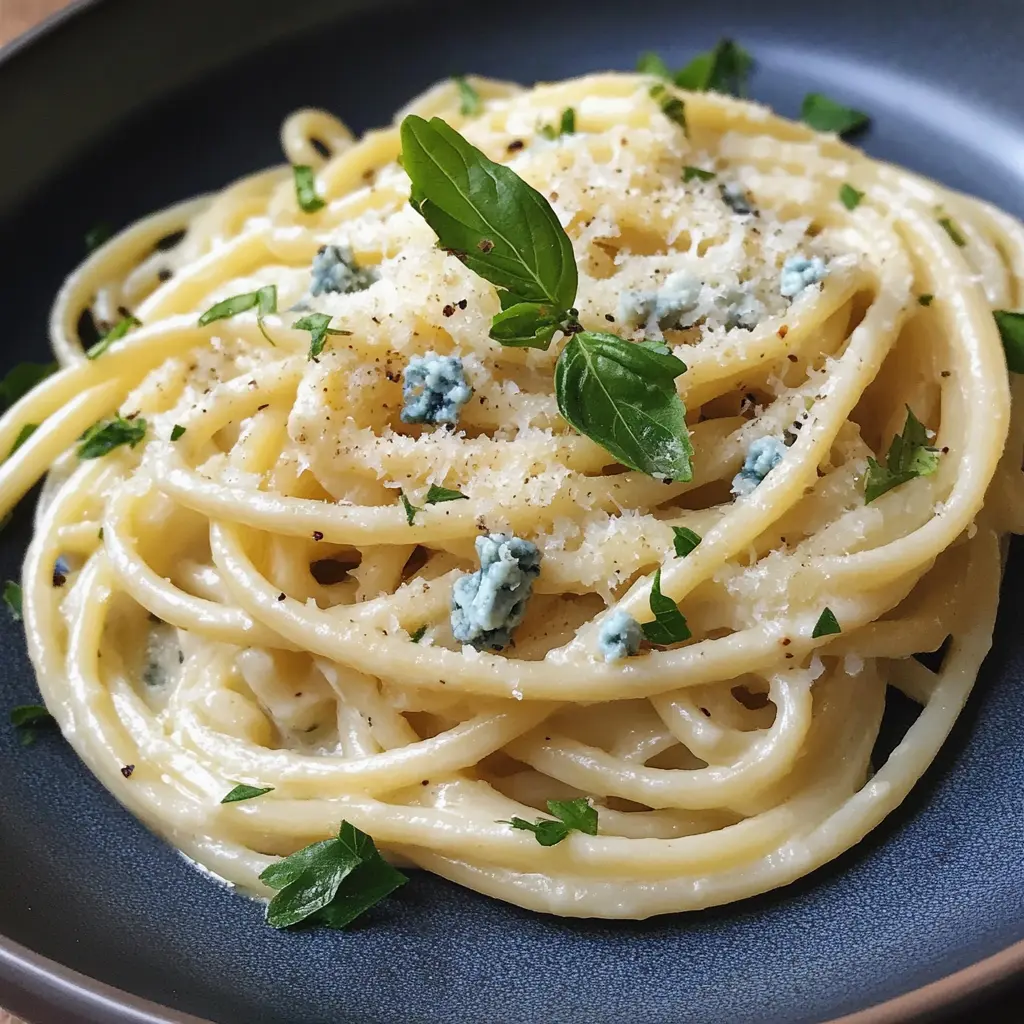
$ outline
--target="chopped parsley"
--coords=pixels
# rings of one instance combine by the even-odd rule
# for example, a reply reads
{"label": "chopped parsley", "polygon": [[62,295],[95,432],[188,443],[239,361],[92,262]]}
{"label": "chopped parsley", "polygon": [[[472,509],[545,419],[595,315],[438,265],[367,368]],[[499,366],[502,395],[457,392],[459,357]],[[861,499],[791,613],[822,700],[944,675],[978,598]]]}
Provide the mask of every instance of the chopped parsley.
{"label": "chopped parsley", "polygon": [[405,494],[403,490],[399,490],[399,499],[404,509],[408,525],[413,525],[417,512],[422,510],[422,507],[418,507],[413,505]]}
{"label": "chopped parsley", "polygon": [[221,799],[220,804],[226,804],[244,801],[252,799],[273,791],[274,787],[255,787],[243,784],[236,784],[234,788]]}
{"label": "chopped parsley", "polygon": [[274,928],[286,928],[302,922],[333,928],[343,928],[407,881],[407,877],[390,865],[378,852],[372,838],[346,821],[342,821],[337,838],[314,843],[272,865],[262,872],[259,879],[277,892],[267,907],[266,922]]}
{"label": "chopped parsley", "polygon": [[170,434],[170,440],[174,442],[180,439],[186,432],[186,428],[179,424],[175,424]]}
{"label": "chopped parsley", "polygon": [[870,122],[870,117],[863,112],[841,104],[820,93],[810,93],[805,96],[801,111],[801,119],[816,131],[832,133],[841,136],[855,132],[867,126]]}
{"label": "chopped parsley", "polygon": [[142,322],[130,313],[126,313],[113,327],[100,336],[99,340],[86,351],[87,359],[94,360],[103,354],[110,346],[114,342],[126,336],[131,329],[142,326]]}
{"label": "chopped parsley", "polygon": [[825,636],[837,634],[842,632],[841,628],[833,612],[827,606],[820,615],[812,632],[812,640]]}
{"label": "chopped parsley", "polygon": [[636,69],[639,73],[646,74],[650,74],[661,78],[668,79],[672,79],[672,73],[665,61],[655,52],[651,51],[647,51],[638,58]]}
{"label": "chopped parsley", "polygon": [[77,453],[80,459],[92,459],[104,456],[118,447],[126,444],[134,449],[146,436],[147,422],[141,418],[131,420],[118,416],[113,419],[100,421],[89,428],[81,438]]}
{"label": "chopped parsley", "polygon": [[0,381],[0,402],[7,406],[12,405],[44,380],[56,372],[58,368],[57,363],[39,364],[23,362],[12,368]]}
{"label": "chopped parsley", "polygon": [[451,77],[458,90],[460,98],[460,113],[465,116],[474,116],[479,113],[482,108],[482,102],[479,93],[467,80],[463,75]]}
{"label": "chopped parsley", "polygon": [[7,457],[10,458],[35,432],[40,425],[32,423],[28,423],[23,425],[11,447]]}
{"label": "chopped parsley", "polygon": [[312,167],[308,165],[293,165],[293,170],[296,199],[299,206],[305,213],[313,213],[318,211],[326,205],[323,199],[316,192],[316,176]]}
{"label": "chopped parsley", "polygon": [[271,345],[275,344],[266,331],[264,325],[264,317],[277,311],[277,292],[276,285],[269,285],[252,292],[232,296],[217,303],[202,314],[198,321],[199,326],[206,326],[216,321],[229,318],[254,308],[257,310],[257,324],[264,337]]}
{"label": "chopped parsley", "polygon": [[661,568],[655,572],[649,601],[651,610],[655,616],[655,621],[640,623],[648,642],[662,646],[666,646],[689,639],[691,634],[685,619],[674,600],[662,594],[660,587]]}
{"label": "chopped parsley", "polygon": [[926,307],[931,306],[934,297],[931,293],[923,293],[918,298],[919,305]]}
{"label": "chopped parsley", "polygon": [[1015,373],[1024,373],[1024,313],[1002,310],[996,310],[993,314],[1002,340],[1008,369]]}
{"label": "chopped parsley", "polygon": [[707,182],[715,179],[716,173],[692,165],[688,165],[683,168],[683,179],[684,183],[688,183],[694,180],[698,180],[702,182]]}
{"label": "chopped parsley", "polygon": [[842,203],[847,209],[852,211],[858,207],[865,195],[865,193],[856,189],[848,183],[843,183],[839,190],[839,197]]}
{"label": "chopped parsley", "polygon": [[468,500],[468,496],[457,490],[449,489],[435,485],[431,485],[429,489],[425,500],[427,504],[433,504],[463,499]]}
{"label": "chopped parsley", "polygon": [[598,823],[598,812],[585,797],[567,801],[551,800],[547,801],[547,809],[554,819],[538,819],[534,823],[518,817],[497,823],[510,825],[514,829],[532,832],[540,845],[547,847],[552,846],[564,840],[571,831],[578,831],[591,836],[597,835]]}
{"label": "chopped parsley", "polygon": [[744,97],[747,87],[747,80],[754,64],[753,58],[745,49],[731,39],[721,38],[713,49],[697,55],[684,67],[674,74],[673,80],[678,87],[695,91],[710,91]]}
{"label": "chopped parsley", "polygon": [[15,706],[10,712],[9,719],[12,726],[20,732],[20,741],[22,746],[28,746],[34,743],[39,729],[56,726],[56,721],[43,705],[35,704]]}
{"label": "chopped parsley", "polygon": [[666,117],[680,126],[685,133],[687,129],[685,110],[685,105],[682,99],[672,94],[664,84],[658,83],[650,88],[649,94],[657,103]]}
{"label": "chopped parsley", "polygon": [[938,218],[938,223],[941,225],[955,245],[962,247],[966,246],[967,242],[958,225],[947,215]]}
{"label": "chopped parsley", "polygon": [[409,635],[412,643],[419,643],[424,636],[427,630],[427,625],[422,625]]}
{"label": "chopped parsley", "polygon": [[672,527],[674,538],[674,549],[677,557],[684,557],[694,550],[701,543],[702,537],[688,528],[684,527]]}
{"label": "chopped parsley", "polygon": [[557,139],[560,135],[570,135],[576,133],[575,109],[571,107],[563,109],[558,127],[551,125],[545,125],[541,127],[540,131],[543,136],[551,140]]}
{"label": "chopped parsley", "polygon": [[9,580],[5,582],[3,589],[3,599],[11,617],[15,621],[21,621],[22,617],[22,588],[18,583]]}
{"label": "chopped parsley", "polygon": [[907,406],[907,417],[903,432],[894,437],[884,465],[879,464],[875,459],[869,457],[865,485],[866,503],[870,503],[893,488],[918,477],[931,475],[937,470],[940,452],[929,445],[925,428]]}
{"label": "chopped parsley", "polygon": [[328,336],[351,336],[351,331],[329,328],[332,317],[327,314],[317,312],[305,316],[294,322],[291,326],[296,329],[310,332],[311,337],[308,358],[315,361],[323,351]]}

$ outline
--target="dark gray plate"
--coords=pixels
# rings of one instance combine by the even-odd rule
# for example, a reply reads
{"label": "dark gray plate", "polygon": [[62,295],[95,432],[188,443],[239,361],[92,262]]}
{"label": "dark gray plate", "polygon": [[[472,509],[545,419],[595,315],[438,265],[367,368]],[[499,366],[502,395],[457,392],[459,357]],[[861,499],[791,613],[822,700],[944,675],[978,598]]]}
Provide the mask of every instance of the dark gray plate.
{"label": "dark gray plate", "polygon": [[[23,750],[1,725],[0,855],[0,1001],[46,1024],[180,1021],[182,1012],[225,1024],[369,1024],[375,1022],[658,1024],[811,1024],[878,1004],[969,967],[1024,939],[1024,643],[1014,627],[1024,613],[1016,556],[1010,562],[996,642],[971,703],[941,757],[901,810],[859,847],[796,886],[731,907],[637,924],[568,921],[539,917],[421,875],[351,933],[277,933],[262,925],[260,908],[208,882],[118,806],[55,735]],[[591,0],[400,4],[262,0],[107,0],[82,9],[0,62],[0,307],[4,312],[2,365],[44,356],[46,307],[64,275],[82,256],[82,235],[97,219],[119,224],[279,159],[276,137],[281,117],[300,104],[328,106],[359,130],[384,121],[416,90],[451,72],[478,71],[528,81],[632,64],[641,49],[660,48],[674,64],[726,33],[741,39],[760,60],[753,93],[791,116],[805,91],[818,88],[875,115],[865,148],[1024,214],[1024,103],[1020,96],[1021,0],[862,0],[848,5],[811,0],[597,3]],[[1024,958],[1018,950],[869,1018],[880,1022],[954,1000]],[[3,706],[35,699],[36,691],[19,629],[0,615]],[[0,578],[15,576],[30,532],[30,501],[0,537]],[[910,709],[893,701],[884,742],[896,742]],[[124,992],[119,994],[62,971],[58,963]]]}

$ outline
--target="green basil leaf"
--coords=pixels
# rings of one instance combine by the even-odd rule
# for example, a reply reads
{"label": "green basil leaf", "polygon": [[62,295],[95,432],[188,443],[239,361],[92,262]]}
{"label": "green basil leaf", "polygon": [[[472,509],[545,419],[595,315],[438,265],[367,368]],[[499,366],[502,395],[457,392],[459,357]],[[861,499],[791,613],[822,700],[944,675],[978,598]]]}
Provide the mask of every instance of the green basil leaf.
{"label": "green basil leaf", "polygon": [[457,500],[468,500],[468,496],[457,490],[448,489],[437,485],[431,485],[429,489],[425,500],[427,504],[433,504]]}
{"label": "green basil leaf", "polygon": [[598,812],[585,797],[565,801],[555,800],[547,800],[548,811],[563,822],[571,830],[575,830],[591,836],[596,836],[598,831]]}
{"label": "green basil leaf", "polygon": [[872,458],[868,459],[868,470],[865,481],[865,501],[870,503],[891,489],[917,477],[931,475],[937,469],[940,452],[927,445],[927,435],[924,427],[907,406],[907,418],[903,432],[894,436],[884,466]]}
{"label": "green basil leaf", "polygon": [[294,165],[293,170],[296,198],[299,206],[305,213],[315,213],[326,205],[323,199],[316,192],[316,176],[312,167],[308,165]]}
{"label": "green basil leaf", "polygon": [[841,184],[839,192],[839,197],[844,206],[851,211],[858,207],[864,197],[865,193],[856,189],[848,183]]}
{"label": "green basil leaf", "polygon": [[226,804],[244,801],[258,797],[273,791],[274,787],[254,787],[243,784],[238,784],[227,794],[226,794],[219,803]]}
{"label": "green basil leaf", "polygon": [[669,91],[668,87],[661,83],[657,83],[649,89],[649,94],[659,106],[666,117],[680,126],[686,134],[687,127],[684,101]]}
{"label": "green basil leaf", "polygon": [[662,594],[660,587],[660,578],[661,570],[659,567],[654,576],[649,602],[651,611],[655,614],[655,621],[640,623],[645,636],[651,643],[666,646],[689,639],[691,634],[685,619],[674,600]]}
{"label": "green basil leaf", "polygon": [[683,182],[687,183],[695,179],[703,182],[707,182],[715,179],[717,173],[690,165],[686,165],[683,170]]}
{"label": "green basil leaf", "polygon": [[678,527],[672,526],[674,538],[674,549],[677,557],[684,557],[694,550],[701,543],[702,537],[688,528],[684,527]]}
{"label": "green basil leaf", "polygon": [[812,639],[816,639],[822,636],[837,634],[842,632],[841,628],[833,612],[827,606],[822,612],[812,632]]}
{"label": "green basil leaf", "polygon": [[186,432],[186,428],[179,424],[175,424],[170,434],[170,440],[174,442],[180,439]]}
{"label": "green basil leaf", "polygon": [[1002,340],[1008,369],[1015,373],[1024,373],[1024,313],[1004,310],[996,310],[993,314]]}
{"label": "green basil leaf", "polygon": [[509,168],[490,160],[439,117],[428,121],[411,114],[402,121],[401,132],[403,165],[412,182],[410,203],[437,234],[440,246],[456,255],[472,271],[511,294],[501,299],[504,310],[517,303],[538,303],[565,310],[573,305],[578,281],[576,262],[570,241],[546,199]]}
{"label": "green basil leaf", "polygon": [[529,302],[519,302],[493,316],[489,337],[507,347],[525,347],[546,350],[554,336],[565,324],[569,313],[564,310],[556,310],[544,304]]}
{"label": "green basil leaf", "polygon": [[636,67],[637,72],[644,74],[650,74],[661,78],[668,79],[672,79],[672,73],[663,59],[656,53],[651,50],[642,54],[638,59]]}
{"label": "green basil leaf", "polygon": [[144,439],[147,428],[147,422],[141,418],[130,420],[118,416],[114,419],[101,421],[92,426],[82,437],[77,452],[80,459],[91,459],[103,456],[120,446],[127,444],[133,449]]}
{"label": "green basil leaf", "polygon": [[412,504],[402,490],[399,490],[399,498],[406,515],[408,525],[413,525],[415,519],[416,513],[422,509]]}
{"label": "green basil leaf", "polygon": [[967,242],[964,236],[956,223],[948,216],[943,216],[938,219],[938,223],[943,227],[956,246],[961,247],[966,246]]}
{"label": "green basil leaf", "polygon": [[420,625],[410,636],[411,642],[418,643],[421,641],[427,630],[427,625]]}
{"label": "green basil leaf", "polygon": [[674,82],[678,87],[696,91],[711,91],[738,96],[746,95],[747,80],[754,63],[753,59],[747,51],[731,39],[722,38],[712,50],[698,55],[688,64],[674,75]]}
{"label": "green basil leaf", "polygon": [[38,428],[39,424],[28,423],[23,425],[16,438],[8,454],[8,458],[16,452],[35,432]]}
{"label": "green basil leaf", "polygon": [[685,371],[685,364],[674,356],[603,333],[583,332],[573,335],[561,353],[555,371],[555,392],[560,413],[573,427],[602,446],[621,463],[637,471],[666,479],[688,481],[692,478],[692,446],[685,419],[685,408],[675,386],[675,377]]}
{"label": "green basil leaf", "polygon": [[322,352],[328,336],[351,336],[351,331],[330,328],[331,315],[322,313],[312,313],[294,322],[291,326],[296,329],[309,331],[311,336],[308,358],[315,361]]}
{"label": "green basil leaf", "polygon": [[13,581],[9,580],[5,582],[3,589],[3,599],[11,617],[15,621],[21,621],[22,617],[22,589],[20,585]]}
{"label": "green basil leaf", "polygon": [[842,105],[819,93],[810,93],[805,96],[801,112],[801,120],[817,131],[834,133],[840,136],[851,133],[867,126],[870,122],[869,116],[861,111]]}
{"label": "green basil leaf", "polygon": [[109,330],[102,335],[99,340],[86,351],[87,358],[91,360],[96,359],[106,351],[112,343],[124,337],[133,328],[142,326],[142,322],[130,313],[125,315]]}
{"label": "green basil leaf", "polygon": [[456,84],[460,97],[460,113],[465,116],[475,116],[482,110],[482,102],[479,93],[467,80],[464,76],[452,76],[452,81]]}
{"label": "green basil leaf", "polygon": [[24,362],[12,368],[0,381],[0,401],[6,406],[12,405],[48,377],[58,371],[57,363],[39,364]]}

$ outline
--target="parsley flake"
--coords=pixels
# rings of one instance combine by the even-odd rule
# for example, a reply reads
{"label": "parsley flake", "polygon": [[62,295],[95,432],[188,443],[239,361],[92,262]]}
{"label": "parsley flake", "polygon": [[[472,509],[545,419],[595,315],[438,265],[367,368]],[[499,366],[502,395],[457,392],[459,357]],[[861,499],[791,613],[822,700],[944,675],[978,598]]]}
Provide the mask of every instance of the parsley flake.
{"label": "parsley flake", "polygon": [[683,616],[674,600],[662,594],[660,587],[661,568],[655,572],[649,601],[651,610],[655,616],[655,621],[641,623],[641,627],[647,640],[662,647],[689,639],[692,635]]}
{"label": "parsley flake", "polygon": [[253,308],[257,308],[257,324],[264,337],[271,345],[275,344],[265,330],[264,321],[265,316],[277,312],[277,292],[276,285],[269,285],[252,292],[232,296],[217,303],[202,314],[198,321],[199,326],[206,326],[218,320],[227,319]]}
{"label": "parsley flake", "polygon": [[352,332],[347,330],[333,329],[328,326],[332,318],[329,314],[319,313],[310,314],[294,322],[291,326],[296,329],[310,332],[310,346],[308,358],[315,361],[322,353],[328,336],[351,336]]}
{"label": "parsley flake", "polygon": [[825,636],[837,634],[842,632],[841,628],[833,612],[827,607],[825,607],[818,619],[816,624],[812,632],[812,640]]}
{"label": "parsley flake", "polygon": [[87,359],[94,360],[103,354],[110,346],[114,342],[126,336],[131,329],[142,326],[142,322],[131,314],[127,313],[110,329],[102,335],[97,342],[86,351]]}
{"label": "parsley flake", "polygon": [[408,525],[413,525],[417,512],[422,510],[422,507],[414,506],[405,495],[403,490],[399,490],[399,499],[404,509]]}
{"label": "parsley flake", "polygon": [[418,643],[421,641],[427,630],[427,625],[422,625],[409,635],[412,643]]}
{"label": "parsley flake", "polygon": [[870,503],[891,489],[917,477],[931,475],[936,471],[940,453],[935,448],[928,446],[926,430],[907,406],[907,417],[903,432],[894,436],[884,466],[872,458],[868,459],[868,470],[865,481],[865,503]]}
{"label": "parsley flake", "polygon": [[852,133],[865,127],[871,122],[869,116],[863,112],[840,104],[821,93],[808,93],[804,99],[801,112],[801,119],[808,125],[817,131],[831,133],[841,136]]}
{"label": "parsley flake", "polygon": [[23,425],[11,447],[7,457],[10,458],[35,432],[40,425],[32,423],[28,423]]}
{"label": "parsley flake", "polygon": [[957,224],[948,216],[943,216],[938,219],[938,223],[941,225],[955,245],[962,248],[968,243]]}
{"label": "parsley flake", "polygon": [[993,314],[1002,340],[1008,369],[1014,373],[1024,373],[1024,313],[1004,310],[996,310]]}
{"label": "parsley flake", "polygon": [[267,907],[266,922],[274,928],[286,928],[302,922],[333,928],[343,928],[407,881],[407,877],[390,865],[378,852],[372,838],[347,822],[342,820],[337,838],[314,843],[272,865],[262,872],[259,879],[277,892]]}
{"label": "parsley flake", "polygon": [[299,206],[305,213],[313,213],[318,211],[326,205],[323,199],[316,192],[316,176],[312,167],[308,165],[293,165],[293,172],[296,197]]}
{"label": "parsley flake", "polygon": [[468,500],[468,496],[457,490],[449,489],[435,485],[431,485],[426,496],[426,504],[433,504],[457,500]]}
{"label": "parsley flake", "polygon": [[681,127],[686,134],[687,128],[684,101],[671,93],[663,83],[658,83],[650,88],[649,94],[657,103],[666,117]]}
{"label": "parsley flake", "polygon": [[865,196],[865,192],[860,191],[856,189],[848,183],[843,183],[839,190],[839,198],[846,209],[851,211],[857,208]]}
{"label": "parsley flake", "polygon": [[934,297],[931,293],[923,293],[918,298],[919,305],[926,307],[931,306]]}
{"label": "parsley flake", "polygon": [[9,580],[5,582],[3,590],[3,598],[12,619],[17,622],[21,621],[22,617],[22,588],[18,583]]}
{"label": "parsley flake", "polygon": [[186,428],[179,424],[175,424],[170,434],[170,441],[174,442],[180,439],[186,432]]}
{"label": "parsley flake", "polygon": [[9,719],[12,726],[20,732],[20,741],[22,746],[28,746],[36,741],[38,729],[56,726],[56,721],[43,705],[35,704],[15,706],[10,712]]}
{"label": "parsley flake", "polygon": [[554,845],[564,840],[571,831],[578,831],[591,836],[597,835],[598,823],[598,812],[585,797],[567,801],[551,800],[547,801],[547,808],[556,820],[548,819],[539,819],[533,823],[518,817],[497,823],[510,825],[514,829],[532,832],[539,844],[546,847]]}
{"label": "parsley flake", "polygon": [[479,93],[467,80],[464,76],[452,76],[452,80],[455,84],[458,90],[460,98],[460,113],[465,116],[475,116],[482,110],[482,102]]}
{"label": "parsley flake", "polygon": [[252,799],[273,791],[274,787],[255,787],[243,784],[236,784],[234,788],[221,799],[220,804],[226,804],[244,801]]}
{"label": "parsley flake", "polygon": [[571,107],[563,109],[560,119],[559,126],[547,125],[542,126],[540,130],[541,134],[550,140],[554,140],[561,135],[570,135],[576,133],[575,109]]}
{"label": "parsley flake", "polygon": [[702,182],[707,182],[715,179],[716,173],[692,165],[688,165],[683,168],[683,179],[684,183],[688,183],[694,180],[698,180]]}
{"label": "parsley flake", "polygon": [[695,91],[710,91],[744,97],[747,87],[747,80],[754,64],[753,58],[745,49],[731,39],[723,38],[709,51],[699,54],[671,77],[678,87]]}
{"label": "parsley flake", "polygon": [[684,557],[694,550],[701,543],[702,537],[688,528],[684,527],[672,527],[674,538],[674,549],[677,557]]}
{"label": "parsley flake", "polygon": [[77,453],[80,459],[92,459],[104,456],[118,447],[126,444],[133,449],[144,439],[147,428],[146,420],[139,418],[131,420],[118,416],[113,419],[100,421],[89,428],[81,438]]}
{"label": "parsley flake", "polygon": [[672,79],[672,73],[663,59],[656,52],[648,51],[640,55],[638,59],[636,67],[637,72],[644,74],[650,74],[661,78],[668,79]]}

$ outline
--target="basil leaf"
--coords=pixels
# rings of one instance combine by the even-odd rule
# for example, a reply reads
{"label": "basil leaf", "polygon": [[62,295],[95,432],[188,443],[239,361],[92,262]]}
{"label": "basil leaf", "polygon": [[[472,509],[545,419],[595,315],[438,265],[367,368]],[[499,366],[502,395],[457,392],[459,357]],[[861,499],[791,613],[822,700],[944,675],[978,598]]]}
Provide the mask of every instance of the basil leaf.
{"label": "basil leaf", "polygon": [[21,733],[20,740],[22,746],[28,746],[34,743],[39,729],[56,726],[57,722],[43,705],[21,705],[13,708],[10,713],[9,718],[11,725]]}
{"label": "basil leaf", "polygon": [[28,423],[23,425],[11,447],[7,457],[10,458],[35,432],[40,425],[32,423]]}
{"label": "basil leaf", "polygon": [[684,527],[678,527],[672,526],[674,538],[674,549],[677,557],[683,557],[687,555],[701,543],[702,537],[688,528]]}
{"label": "basil leaf", "polygon": [[110,225],[104,222],[100,222],[87,231],[84,237],[86,249],[90,253],[96,250],[112,237],[113,231]]}
{"label": "basil leaf", "polygon": [[13,581],[9,580],[5,582],[3,589],[3,599],[11,617],[15,621],[21,621],[22,617],[22,589],[20,585]]}
{"label": "basil leaf", "polygon": [[479,93],[467,80],[464,76],[452,76],[452,80],[457,87],[460,97],[460,113],[465,116],[475,116],[482,110],[482,103]]}
{"label": "basil leaf", "polygon": [[924,427],[907,406],[907,417],[903,432],[894,437],[887,456],[885,465],[881,465],[872,458],[868,459],[868,470],[865,481],[865,501],[870,503],[891,489],[917,477],[931,475],[938,467],[939,451],[927,445],[927,435]]}
{"label": "basil leaf", "polygon": [[318,211],[326,205],[323,199],[316,192],[316,176],[312,167],[308,165],[293,165],[293,170],[296,198],[299,206],[305,213],[313,213]]}
{"label": "basil leaf", "polygon": [[180,439],[186,432],[186,428],[179,424],[175,424],[170,434],[170,441],[174,442]]}
{"label": "basil leaf", "polygon": [[1024,373],[1024,313],[1002,310],[996,310],[993,314],[1002,340],[1008,369],[1015,373]]}
{"label": "basil leaf", "polygon": [[311,338],[308,358],[315,361],[325,347],[327,336],[352,336],[352,331],[333,329],[328,326],[332,318],[330,315],[322,313],[312,313],[296,321],[291,325],[293,328],[310,332]]}
{"label": "basil leaf", "polygon": [[820,132],[830,132],[841,136],[862,129],[870,123],[870,117],[861,111],[842,105],[819,93],[808,93],[804,99],[801,112],[801,119],[811,127]]}
{"label": "basil leaf", "polygon": [[525,347],[546,350],[555,334],[566,326],[568,313],[540,303],[519,302],[493,316],[489,337],[508,347]]}
{"label": "basil leaf", "polygon": [[688,64],[674,75],[674,82],[678,87],[696,91],[711,91],[738,96],[745,95],[748,77],[754,63],[750,54],[731,39],[722,38],[712,50],[699,54]]}
{"label": "basil leaf", "polygon": [[667,646],[690,638],[691,634],[684,617],[680,612],[675,601],[661,593],[660,580],[661,569],[659,567],[654,576],[649,602],[651,611],[655,614],[655,621],[640,624],[646,638],[652,643],[663,646]]}
{"label": "basil leaf", "polygon": [[112,328],[102,335],[99,340],[86,351],[87,358],[91,360],[96,359],[106,351],[112,343],[124,337],[133,328],[142,326],[142,322],[130,314],[125,314]]}
{"label": "basil leaf", "polygon": [[273,927],[285,928],[303,921],[341,929],[408,879],[384,861],[370,837],[343,820],[337,838],[314,843],[266,869],[259,878],[270,887],[279,890],[267,907],[266,921]]}
{"label": "basil leaf", "polygon": [[844,206],[849,210],[854,210],[860,203],[864,197],[865,193],[856,189],[847,183],[841,185],[839,192],[839,197]]}
{"label": "basil leaf", "polygon": [[675,386],[674,379],[686,369],[685,364],[674,356],[603,333],[583,332],[575,334],[561,352],[555,371],[555,389],[559,412],[573,427],[602,446],[625,466],[652,476],[685,481],[692,479],[691,459],[693,451],[685,419],[685,408]]}
{"label": "basil leaf", "polygon": [[56,372],[58,368],[57,363],[39,364],[24,362],[12,368],[0,382],[0,401],[9,407],[44,380]]}
{"label": "basil leaf", "polygon": [[144,439],[147,428],[146,420],[139,418],[130,421],[117,415],[115,419],[100,421],[92,426],[82,437],[77,452],[80,459],[91,459],[103,456],[120,446],[127,444],[133,449]]}
{"label": "basil leaf", "polygon": [[683,180],[685,184],[696,179],[705,182],[715,179],[716,173],[712,171],[708,171],[692,165],[686,165],[683,170]]}
{"label": "basil leaf", "polygon": [[546,199],[508,168],[492,161],[439,118],[428,121],[411,114],[402,121],[401,132],[403,165],[412,182],[410,203],[435,231],[442,247],[453,252],[471,270],[509,294],[500,296],[505,312],[518,303],[536,303],[568,311],[575,298],[578,279],[573,246]]}
{"label": "basil leaf", "polygon": [[944,229],[957,247],[963,247],[967,244],[966,239],[955,222],[948,216],[938,217],[938,222]]}
{"label": "basil leaf", "polygon": [[418,643],[421,641],[427,630],[427,625],[422,625],[409,635],[412,643]]}
{"label": "basil leaf", "polygon": [[663,59],[656,53],[651,50],[642,54],[638,59],[636,67],[637,72],[645,74],[649,74],[666,79],[672,79],[672,73]]}
{"label": "basil leaf", "polygon": [[457,490],[449,489],[435,485],[431,485],[426,496],[426,504],[433,504],[457,500],[468,500],[468,496]]}
{"label": "basil leaf", "polygon": [[919,305],[926,307],[930,306],[934,298],[933,294],[925,293],[918,296],[918,301]]}
{"label": "basil leaf", "polygon": [[812,639],[816,639],[822,636],[837,634],[842,632],[841,628],[833,612],[827,606],[822,612],[812,632]]}
{"label": "basil leaf", "polygon": [[412,505],[403,490],[399,490],[399,499],[405,511],[407,522],[410,526],[414,524],[415,514],[423,508]]}
{"label": "basil leaf", "polygon": [[686,134],[687,127],[684,101],[670,92],[664,84],[658,83],[650,88],[649,94],[658,104],[665,116],[680,126]]}
{"label": "basil leaf", "polygon": [[238,784],[226,795],[225,795],[219,803],[226,804],[244,801],[258,797],[273,791],[274,787],[254,787],[243,784]]}
{"label": "basil leaf", "polygon": [[598,826],[598,813],[585,798],[579,798],[574,800],[566,801],[547,800],[547,810],[559,820],[540,819],[533,823],[518,817],[497,823],[508,824],[514,829],[532,832],[540,845],[546,847],[555,845],[565,839],[571,831],[575,830],[590,835],[596,835]]}

